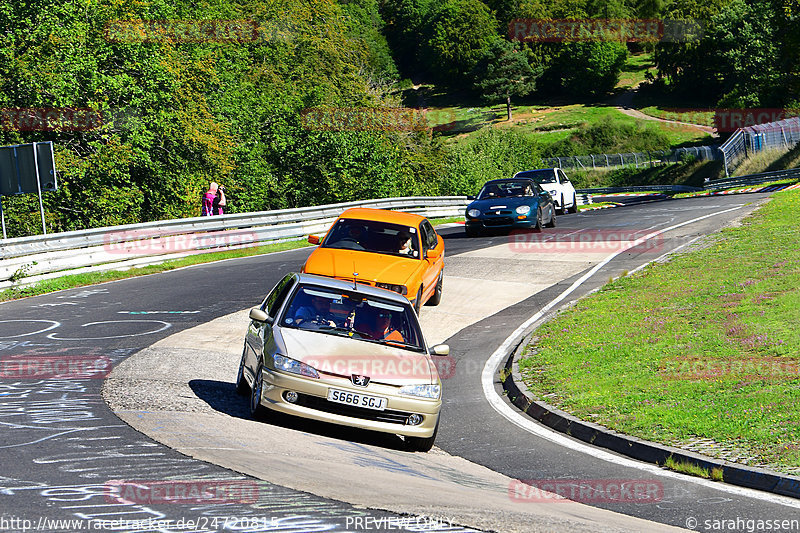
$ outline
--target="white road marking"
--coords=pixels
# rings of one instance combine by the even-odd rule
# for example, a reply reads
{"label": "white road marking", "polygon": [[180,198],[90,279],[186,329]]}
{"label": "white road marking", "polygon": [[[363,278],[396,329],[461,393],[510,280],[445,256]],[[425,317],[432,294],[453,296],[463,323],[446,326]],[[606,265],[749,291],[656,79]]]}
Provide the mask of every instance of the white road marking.
{"label": "white road marking", "polygon": [[482,371],[481,380],[484,395],[489,404],[502,416],[520,428],[563,447],[568,448],[617,465],[638,469],[649,473],[693,483],[736,495],[800,509],[800,501],[791,498],[689,476],[666,470],[654,465],[639,462],[572,439],[535,421],[506,404],[494,389],[495,371],[503,361],[512,345],[521,340],[526,330],[613,259],[628,248],[635,246],[664,233],[707,218],[740,209],[743,205],[695,218],[651,233],[633,242],[626,248],[622,248],[611,254],[576,281],[573,284],[518,327],[495,351],[486,362]]}

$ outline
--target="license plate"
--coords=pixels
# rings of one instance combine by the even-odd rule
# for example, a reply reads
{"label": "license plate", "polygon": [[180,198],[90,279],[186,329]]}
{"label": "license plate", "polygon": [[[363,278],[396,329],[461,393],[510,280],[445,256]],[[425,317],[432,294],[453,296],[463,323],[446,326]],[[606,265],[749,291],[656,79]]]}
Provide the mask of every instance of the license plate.
{"label": "license plate", "polygon": [[385,410],[388,402],[387,398],[367,395],[346,391],[334,389],[329,389],[327,399],[330,401],[342,404],[376,410]]}

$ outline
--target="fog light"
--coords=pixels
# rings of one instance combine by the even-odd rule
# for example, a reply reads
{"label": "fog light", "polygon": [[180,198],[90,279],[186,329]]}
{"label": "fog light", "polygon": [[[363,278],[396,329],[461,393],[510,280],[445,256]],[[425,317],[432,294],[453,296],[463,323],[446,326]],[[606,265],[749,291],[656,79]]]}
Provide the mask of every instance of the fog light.
{"label": "fog light", "polygon": [[423,419],[424,418],[420,415],[416,414],[412,414],[408,417],[407,421],[407,425],[418,425],[422,423]]}
{"label": "fog light", "polygon": [[290,403],[296,403],[298,399],[298,395],[299,394],[294,391],[287,391],[284,396],[285,396],[286,401]]}

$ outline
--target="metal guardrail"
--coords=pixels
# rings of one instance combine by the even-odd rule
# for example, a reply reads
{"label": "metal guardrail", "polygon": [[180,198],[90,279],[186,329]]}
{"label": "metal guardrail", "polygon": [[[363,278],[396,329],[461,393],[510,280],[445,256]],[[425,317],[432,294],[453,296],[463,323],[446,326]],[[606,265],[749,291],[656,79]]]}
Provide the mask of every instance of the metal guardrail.
{"label": "metal guardrail", "polygon": [[704,185],[704,190],[719,189],[728,189],[742,186],[755,185],[786,179],[800,179],[800,168],[791,169],[754,174],[716,180],[708,182]]}
{"label": "metal guardrail", "polygon": [[586,194],[597,195],[613,193],[636,192],[654,191],[663,192],[693,192],[703,190],[703,189],[695,187],[680,185],[652,185],[650,186],[630,186],[610,187],[583,189],[576,189],[577,194]]}
{"label": "metal guardrail", "polygon": [[[77,272],[87,272],[129,268],[162,262],[192,254],[242,248],[301,238],[308,234],[325,232],[340,213],[350,207],[368,207],[399,210],[416,213],[429,217],[460,216],[469,201],[465,196],[408,197],[361,201],[261,212],[169,220],[0,240],[0,289],[28,284]],[[592,195],[625,192],[654,191],[689,192],[703,189],[678,185],[653,185],[580,189],[576,190],[578,205],[592,204]],[[720,189],[768,182],[786,178],[800,178],[800,168],[725,179],[708,183],[704,189]]]}
{"label": "metal guardrail", "polygon": [[128,268],[156,263],[197,253],[252,247],[269,243],[300,238],[311,233],[324,232],[341,212],[350,207],[367,207],[402,210],[430,217],[460,216],[468,202],[465,196],[443,197],[409,197],[362,201],[254,213],[236,214],[161,221],[0,240],[0,288],[29,284],[79,271],[86,272]]}

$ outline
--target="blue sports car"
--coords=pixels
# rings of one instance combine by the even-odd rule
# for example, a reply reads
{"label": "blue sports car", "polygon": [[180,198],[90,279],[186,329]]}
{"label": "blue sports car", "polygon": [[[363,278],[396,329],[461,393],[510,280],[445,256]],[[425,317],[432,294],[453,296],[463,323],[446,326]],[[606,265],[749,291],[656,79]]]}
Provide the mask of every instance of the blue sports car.
{"label": "blue sports car", "polygon": [[466,207],[465,226],[467,236],[476,236],[489,229],[506,230],[527,228],[536,231],[541,231],[542,226],[556,227],[556,211],[552,197],[531,178],[494,179],[485,183],[477,197]]}

